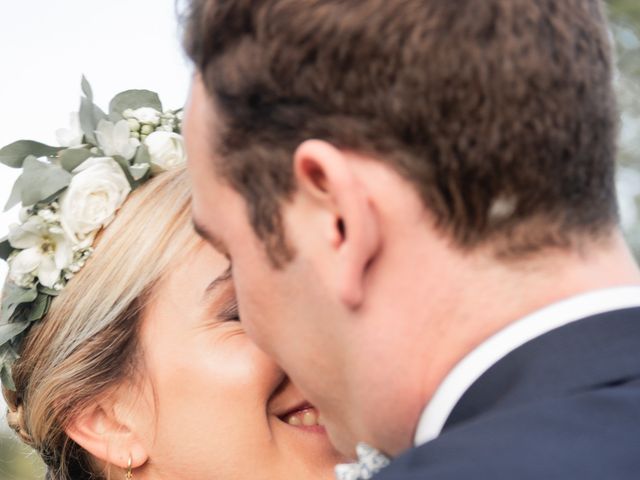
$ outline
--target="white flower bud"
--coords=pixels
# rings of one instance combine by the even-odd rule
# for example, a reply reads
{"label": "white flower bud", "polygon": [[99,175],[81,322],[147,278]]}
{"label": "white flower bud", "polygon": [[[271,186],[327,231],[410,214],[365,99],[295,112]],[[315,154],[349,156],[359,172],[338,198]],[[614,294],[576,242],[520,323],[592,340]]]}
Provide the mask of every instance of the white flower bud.
{"label": "white flower bud", "polygon": [[134,118],[134,112],[132,109],[128,108],[123,111],[122,115],[125,119]]}
{"label": "white flower bud", "polygon": [[146,124],[141,127],[140,132],[143,135],[147,135],[151,134],[154,130],[154,128],[152,125]]}
{"label": "white flower bud", "polygon": [[139,122],[139,121],[134,118],[128,118],[127,121],[129,125],[131,132],[135,132],[139,131],[141,126]]}

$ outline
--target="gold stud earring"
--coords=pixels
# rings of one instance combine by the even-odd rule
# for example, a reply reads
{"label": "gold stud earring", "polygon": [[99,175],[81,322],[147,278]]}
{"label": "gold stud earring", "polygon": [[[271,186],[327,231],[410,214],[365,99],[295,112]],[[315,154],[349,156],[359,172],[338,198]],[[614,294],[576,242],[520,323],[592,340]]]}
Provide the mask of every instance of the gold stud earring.
{"label": "gold stud earring", "polygon": [[125,476],[125,480],[130,480],[133,478],[132,473],[132,458],[130,454],[128,461],[127,470]]}

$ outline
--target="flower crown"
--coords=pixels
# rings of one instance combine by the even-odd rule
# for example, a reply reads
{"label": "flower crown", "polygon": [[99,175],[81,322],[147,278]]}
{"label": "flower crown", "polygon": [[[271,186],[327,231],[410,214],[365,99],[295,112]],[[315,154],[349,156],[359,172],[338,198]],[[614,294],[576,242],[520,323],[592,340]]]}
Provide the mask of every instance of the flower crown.
{"label": "flower crown", "polygon": [[32,324],[45,316],[52,300],[84,265],[93,250],[92,246],[98,232],[109,224],[130,193],[154,175],[184,163],[185,155],[181,134],[181,109],[164,111],[157,93],[145,90],[130,90],[119,93],[110,101],[108,115],[94,104],[91,86],[83,76],[81,85],[83,94],[79,111],[71,114],[70,128],[55,131],[60,147],[49,146],[35,141],[20,140],[0,149],[0,162],[10,167],[22,169],[8,200],[5,211],[18,204],[22,205],[18,224],[10,225],[8,238],[0,240],[0,258],[8,262],[9,272],[3,291],[0,318],[0,379],[6,388],[15,390],[10,369],[18,356],[20,344]]}

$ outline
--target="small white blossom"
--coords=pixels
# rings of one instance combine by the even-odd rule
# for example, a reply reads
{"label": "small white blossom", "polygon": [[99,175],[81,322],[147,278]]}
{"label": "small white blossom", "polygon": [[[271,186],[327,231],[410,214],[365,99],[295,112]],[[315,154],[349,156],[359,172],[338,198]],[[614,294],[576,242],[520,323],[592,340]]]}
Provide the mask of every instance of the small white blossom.
{"label": "small white blossom", "polygon": [[136,119],[141,123],[145,124],[158,125],[160,121],[161,112],[153,108],[149,107],[142,107],[132,111],[132,117]]}
{"label": "small white blossom", "polygon": [[61,197],[60,202],[61,206],[60,215],[62,225],[69,234],[83,239],[88,235],[109,223],[117,210],[121,207],[131,190],[129,183],[122,169],[112,158],[107,157],[89,158],[73,171],[74,175],[68,188]]}
{"label": "small white blossom", "polygon": [[48,222],[54,222],[58,221],[59,217],[59,215],[50,208],[46,208],[38,210],[37,215],[41,217],[44,220]]}
{"label": "small white blossom", "polygon": [[70,127],[68,129],[64,128],[59,129],[55,132],[59,145],[65,147],[76,147],[82,145],[83,133],[80,124],[78,112],[71,112],[69,118]]}
{"label": "small white blossom", "polygon": [[9,241],[12,247],[21,250],[10,259],[9,270],[9,276],[17,285],[23,285],[29,277],[36,277],[43,286],[51,288],[59,281],[62,271],[69,266],[73,258],[72,241],[59,226],[47,222],[40,216],[34,215],[21,225],[11,225],[9,235]]}
{"label": "small white blossom", "polygon": [[130,130],[128,120],[120,120],[115,125],[111,122],[104,120],[100,120],[96,132],[96,137],[100,147],[106,156],[111,156],[118,155],[122,157],[126,160],[130,160],[134,157],[136,150],[139,145],[139,140],[130,137]]}
{"label": "small white blossom", "polygon": [[151,133],[143,142],[147,146],[151,158],[152,170],[154,172],[168,170],[177,166],[185,163],[186,159],[186,154],[183,142],[183,136],[172,132],[158,131]]}

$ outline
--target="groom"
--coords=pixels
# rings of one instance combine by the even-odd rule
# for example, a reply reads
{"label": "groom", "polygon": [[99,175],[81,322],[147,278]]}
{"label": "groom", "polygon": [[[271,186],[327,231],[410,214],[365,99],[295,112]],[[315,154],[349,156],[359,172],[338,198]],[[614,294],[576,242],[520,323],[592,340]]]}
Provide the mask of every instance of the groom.
{"label": "groom", "polygon": [[640,275],[619,230],[614,185],[616,114],[612,83],[613,59],[601,1],[594,0],[209,0],[192,0],[186,25],[185,46],[197,69],[184,126],[194,187],[194,222],[200,234],[229,257],[243,321],[250,336],[279,362],[317,407],[336,447],[351,455],[357,442],[367,442],[395,459],[376,479],[632,479],[640,472]]}

